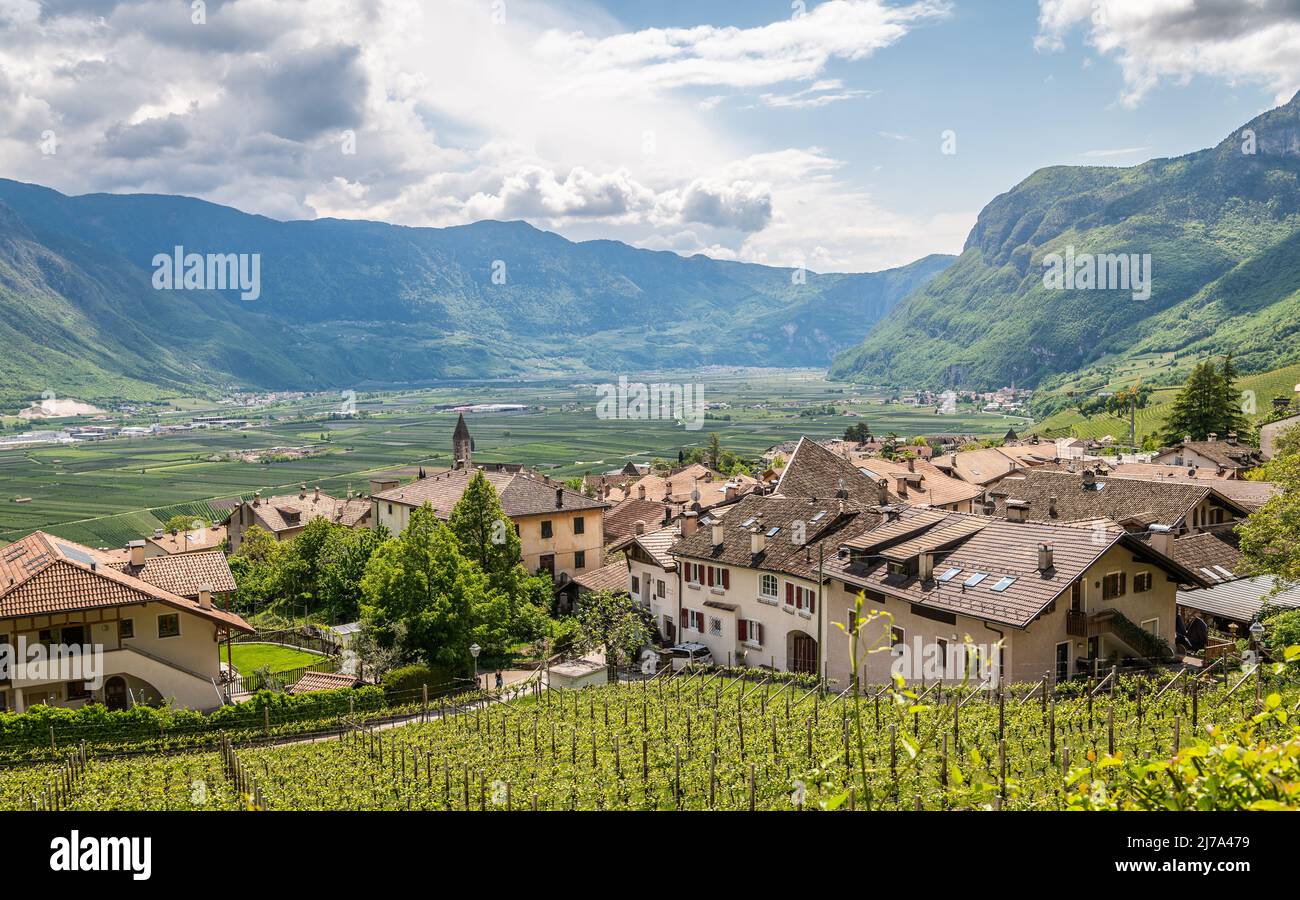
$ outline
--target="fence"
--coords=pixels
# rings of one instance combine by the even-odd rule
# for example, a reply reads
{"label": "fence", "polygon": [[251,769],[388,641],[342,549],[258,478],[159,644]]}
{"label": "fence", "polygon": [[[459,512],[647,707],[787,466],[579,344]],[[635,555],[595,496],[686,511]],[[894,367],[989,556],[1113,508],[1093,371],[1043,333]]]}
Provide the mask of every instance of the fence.
{"label": "fence", "polygon": [[275,692],[284,692],[295,684],[308,672],[321,672],[330,673],[338,671],[341,662],[338,657],[330,657],[319,663],[276,672],[256,672],[246,675],[229,676],[224,680],[218,682],[218,688],[227,702],[231,702],[236,695],[255,693],[262,690],[269,690]]}
{"label": "fence", "polygon": [[232,637],[232,643],[270,643],[287,645],[301,649],[333,656],[342,652],[342,645],[339,641],[322,633],[307,634],[297,630],[286,629],[282,630],[263,631],[252,634],[240,634]]}

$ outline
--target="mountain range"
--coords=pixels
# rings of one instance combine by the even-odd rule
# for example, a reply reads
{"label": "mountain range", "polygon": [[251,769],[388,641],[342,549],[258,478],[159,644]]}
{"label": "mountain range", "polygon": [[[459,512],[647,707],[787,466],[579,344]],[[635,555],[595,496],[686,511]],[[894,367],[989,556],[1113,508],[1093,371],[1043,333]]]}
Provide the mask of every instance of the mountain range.
{"label": "mountain range", "polygon": [[[1100,371],[1139,359],[1157,381],[1174,382],[1197,358],[1231,352],[1245,371],[1261,371],[1300,359],[1300,93],[1287,104],[1260,115],[1211,148],[1172,159],[1155,159],[1134,167],[1050,167],[1035,173],[984,207],[957,261],[885,316],[859,346],[838,355],[831,368],[832,377],[916,387],[996,387],[1012,383],[1051,388],[1080,370]],[[1058,289],[1046,282],[1044,260],[1067,254],[1150,256],[1151,296],[1135,300],[1133,290]]]}
{"label": "mountain range", "polygon": [[[486,221],[449,228],[419,228],[352,220],[277,221],[191,198],[157,195],[64,195],[48,188],[0,179],[0,404],[11,409],[47,392],[90,400],[160,397],[238,387],[265,389],[331,389],[426,383],[443,379],[647,371],[708,365],[826,366],[837,351],[853,346],[898,302],[941,272],[954,258],[937,254],[889,271],[859,274],[823,274],[639,249],[612,240],[574,242],[518,221]],[[179,246],[188,254],[259,254],[260,292],[256,300],[242,300],[238,290],[158,290],[153,283],[155,257]]]}

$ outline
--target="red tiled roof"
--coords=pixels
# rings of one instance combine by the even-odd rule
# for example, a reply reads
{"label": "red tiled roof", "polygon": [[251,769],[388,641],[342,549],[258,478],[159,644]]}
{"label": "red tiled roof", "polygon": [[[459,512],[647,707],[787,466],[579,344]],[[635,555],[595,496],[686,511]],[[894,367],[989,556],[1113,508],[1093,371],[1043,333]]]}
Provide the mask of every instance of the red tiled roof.
{"label": "red tiled roof", "polygon": [[294,694],[349,688],[355,686],[358,680],[356,676],[351,674],[327,672],[307,672],[292,686],[288,689],[287,693]]}
{"label": "red tiled roof", "polygon": [[233,593],[237,588],[234,578],[225,557],[218,552],[180,554],[173,556],[148,558],[142,567],[131,566],[128,562],[115,561],[108,563],[111,567],[162,589],[183,597],[192,598],[197,597],[201,587],[207,584],[213,593]]}

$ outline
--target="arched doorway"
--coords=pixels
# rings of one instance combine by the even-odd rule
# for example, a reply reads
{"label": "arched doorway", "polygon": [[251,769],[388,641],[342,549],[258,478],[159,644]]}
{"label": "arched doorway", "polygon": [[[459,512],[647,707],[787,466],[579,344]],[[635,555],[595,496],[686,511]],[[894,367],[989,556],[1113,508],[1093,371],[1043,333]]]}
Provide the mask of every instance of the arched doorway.
{"label": "arched doorway", "polygon": [[105,706],[110,710],[123,710],[127,708],[127,686],[125,680],[120,676],[112,676],[105,683],[104,691],[105,697]]}
{"label": "arched doorway", "polygon": [[811,636],[801,631],[795,631],[788,634],[787,663],[790,672],[817,674],[819,666],[817,641]]}

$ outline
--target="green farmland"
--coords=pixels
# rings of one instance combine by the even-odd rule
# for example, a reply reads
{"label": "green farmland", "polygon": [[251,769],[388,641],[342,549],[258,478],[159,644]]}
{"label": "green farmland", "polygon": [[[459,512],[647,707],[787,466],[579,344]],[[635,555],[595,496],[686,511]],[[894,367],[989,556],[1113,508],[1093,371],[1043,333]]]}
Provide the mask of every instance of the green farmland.
{"label": "green farmland", "polygon": [[[804,434],[817,437],[839,436],[848,425],[866,421],[874,433],[906,436],[945,431],[997,435],[1022,421],[974,412],[950,416],[884,402],[858,387],[827,382],[822,374],[811,370],[648,375],[641,380],[704,383],[708,401],[730,403],[733,407],[709,412],[732,420],[706,419],[703,429],[690,431],[671,421],[599,420],[594,413],[596,390],[568,383],[468,385],[359,396],[357,408],[364,418],[325,420],[340,400],[321,397],[238,414],[271,422],[244,430],[193,431],[72,445],[0,450],[0,541],[8,542],[40,528],[89,545],[114,547],[147,534],[178,513],[209,518],[209,500],[296,489],[299,484],[319,485],[326,492],[365,491],[371,475],[422,466],[432,470],[448,466],[455,414],[444,410],[449,404],[517,402],[531,407],[526,413],[477,413],[467,417],[475,439],[475,459],[484,462],[523,462],[562,476],[615,469],[630,460],[675,459],[679,449],[706,444],[716,429],[723,446],[744,456],[756,456],[772,444]],[[303,459],[256,463],[220,458],[231,451],[321,445],[322,452]],[[857,415],[799,415],[828,403]],[[161,421],[187,422],[188,414]]]}

